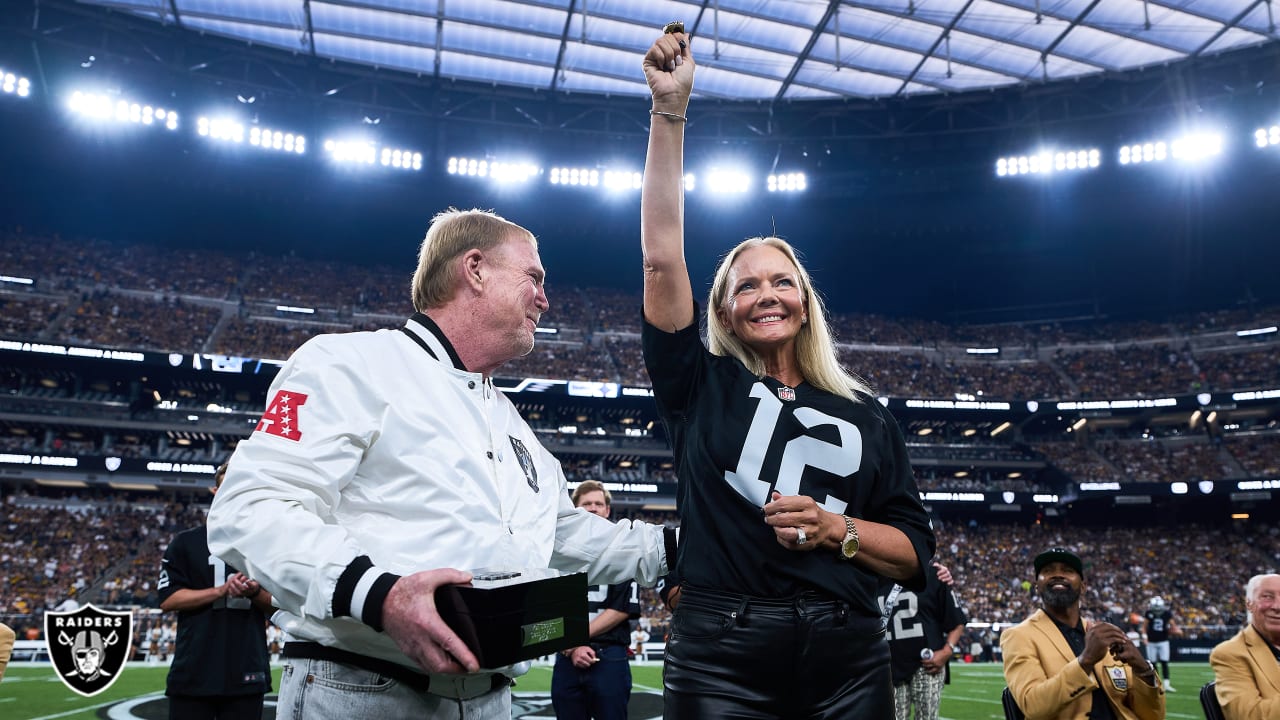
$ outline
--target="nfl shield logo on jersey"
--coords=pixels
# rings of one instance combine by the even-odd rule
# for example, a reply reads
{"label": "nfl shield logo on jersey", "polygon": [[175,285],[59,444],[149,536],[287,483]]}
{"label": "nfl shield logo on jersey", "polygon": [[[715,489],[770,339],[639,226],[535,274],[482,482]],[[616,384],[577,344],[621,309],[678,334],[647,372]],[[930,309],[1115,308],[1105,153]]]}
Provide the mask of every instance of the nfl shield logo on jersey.
{"label": "nfl shield logo on jersey", "polygon": [[73,612],[45,612],[45,632],[50,656],[55,672],[67,687],[78,694],[88,697],[101,693],[113,684],[124,667],[132,641],[133,621],[130,611],[105,611],[89,604]]}
{"label": "nfl shield logo on jersey", "polygon": [[521,441],[513,436],[508,437],[529,485],[535,492],[539,492],[539,488],[537,475],[537,471],[531,456],[527,449]]}

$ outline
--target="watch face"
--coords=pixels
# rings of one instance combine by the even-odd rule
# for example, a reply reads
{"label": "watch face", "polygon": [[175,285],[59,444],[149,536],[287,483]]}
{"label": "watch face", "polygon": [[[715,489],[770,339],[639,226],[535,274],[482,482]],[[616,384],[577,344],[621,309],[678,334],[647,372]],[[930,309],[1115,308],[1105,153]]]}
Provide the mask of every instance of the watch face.
{"label": "watch face", "polygon": [[843,555],[847,558],[852,558],[857,552],[859,548],[859,543],[857,538],[846,538],[842,544],[841,548]]}

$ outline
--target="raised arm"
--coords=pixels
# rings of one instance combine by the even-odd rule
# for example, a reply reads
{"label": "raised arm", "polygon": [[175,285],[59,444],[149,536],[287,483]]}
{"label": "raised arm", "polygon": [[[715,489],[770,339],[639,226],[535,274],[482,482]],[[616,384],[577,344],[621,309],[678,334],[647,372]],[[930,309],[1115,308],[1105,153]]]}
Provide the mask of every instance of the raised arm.
{"label": "raised arm", "polygon": [[656,40],[644,57],[643,67],[652,96],[650,132],[642,189],[642,226],[641,230],[644,276],[644,312],[647,322],[669,333],[684,328],[695,322],[692,290],[684,255],[683,228],[684,219],[683,146],[687,107],[693,83],[695,65],[689,46],[691,39],[682,32],[665,34]]}

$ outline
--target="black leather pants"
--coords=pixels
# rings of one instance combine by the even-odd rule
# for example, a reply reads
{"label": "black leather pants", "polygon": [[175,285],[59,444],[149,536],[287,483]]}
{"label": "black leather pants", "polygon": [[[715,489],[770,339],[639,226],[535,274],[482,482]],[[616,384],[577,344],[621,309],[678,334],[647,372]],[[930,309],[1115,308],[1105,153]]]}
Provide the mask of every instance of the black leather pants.
{"label": "black leather pants", "polygon": [[664,674],[664,719],[669,720],[703,720],[709,718],[762,719],[766,718],[892,720],[894,716],[889,649],[879,618],[851,614],[847,604],[809,592],[792,599],[760,599],[684,587],[672,624]]}

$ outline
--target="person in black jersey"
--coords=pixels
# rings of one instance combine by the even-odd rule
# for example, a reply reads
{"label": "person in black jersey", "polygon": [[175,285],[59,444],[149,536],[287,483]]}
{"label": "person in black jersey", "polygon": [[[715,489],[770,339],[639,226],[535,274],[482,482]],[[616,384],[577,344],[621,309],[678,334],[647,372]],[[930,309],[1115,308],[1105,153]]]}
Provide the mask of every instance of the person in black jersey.
{"label": "person in black jersey", "polygon": [[1181,635],[1181,631],[1174,620],[1172,612],[1167,602],[1160,595],[1150,599],[1148,608],[1143,615],[1143,633],[1146,643],[1146,658],[1154,667],[1158,661],[1163,681],[1163,686],[1166,692],[1176,692],[1171,684],[1169,668],[1171,637]]}
{"label": "person in black jersey", "polygon": [[[630,640],[630,620],[640,616],[638,585],[633,581],[610,585],[603,584],[590,587],[588,595],[588,610],[590,615],[588,644],[564,650],[557,655],[552,677],[551,698],[556,717],[560,720],[626,720],[632,682],[627,650]],[[611,510],[611,493],[598,481],[586,480],[577,487],[572,496],[574,505],[600,517],[608,518]]]}
{"label": "person in black jersey", "polygon": [[[942,686],[947,682],[948,663],[964,629],[968,619],[955,594],[950,573],[946,567],[935,561],[932,565],[938,572],[929,572],[925,590],[919,593],[902,589],[890,580],[882,581],[881,589],[886,599],[894,598],[887,625],[892,661],[896,720],[910,720],[914,706],[914,720],[938,720]],[[897,594],[893,593],[893,587],[899,587]]]}
{"label": "person in black jersey", "polygon": [[681,536],[676,569],[683,579],[664,671],[664,715],[667,719],[722,717],[890,718],[893,714],[889,653],[877,600],[879,578],[888,576],[912,590],[923,590],[925,566],[936,544],[914,480],[901,430],[864,383],[840,367],[820,299],[789,243],[775,237],[749,239],[731,250],[717,268],[707,306],[708,350],[699,339],[698,312],[683,254],[683,134],[695,63],[688,36],[675,27],[652,44],[642,63],[654,102],[641,198],[644,283],[642,346],[658,409],[675,457]]}
{"label": "person in black jersey", "polygon": [[[208,549],[205,526],[180,532],[165,551],[157,587],[162,611],[178,613],[177,644],[166,685],[171,720],[260,720],[264,695],[272,689],[265,634],[266,622],[273,610],[270,593],[257,583],[214,557]],[[220,485],[226,470],[225,462],[216,472],[214,493]]]}

